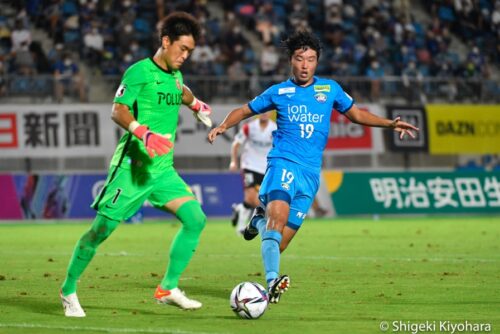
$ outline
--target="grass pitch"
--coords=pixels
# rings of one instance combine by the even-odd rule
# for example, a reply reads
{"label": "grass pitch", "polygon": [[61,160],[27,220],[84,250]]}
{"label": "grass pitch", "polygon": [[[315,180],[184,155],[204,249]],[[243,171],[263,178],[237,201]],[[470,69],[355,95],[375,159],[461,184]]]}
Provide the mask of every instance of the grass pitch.
{"label": "grass pitch", "polygon": [[101,247],[80,282],[78,295],[88,317],[80,319],[64,318],[57,293],[75,242],[88,227],[89,223],[0,225],[0,333],[170,333],[189,334],[212,333],[381,333],[379,327],[382,321],[389,322],[388,332],[394,332],[393,322],[400,321],[407,324],[446,321],[457,324],[463,322],[490,324],[492,333],[500,332],[500,220],[499,216],[476,218],[395,218],[376,221],[364,219],[308,220],[282,257],[281,271],[291,276],[291,287],[278,305],[271,305],[262,318],[255,320],[240,320],[231,312],[228,299],[232,288],[241,281],[264,282],[259,239],[247,242],[236,236],[228,221],[209,221],[199,248],[181,281],[181,288],[204,303],[202,310],[187,312],[170,306],[156,305],[151,296],[164,273],[168,257],[168,247],[178,227],[175,223],[148,222],[141,225],[122,225]]}

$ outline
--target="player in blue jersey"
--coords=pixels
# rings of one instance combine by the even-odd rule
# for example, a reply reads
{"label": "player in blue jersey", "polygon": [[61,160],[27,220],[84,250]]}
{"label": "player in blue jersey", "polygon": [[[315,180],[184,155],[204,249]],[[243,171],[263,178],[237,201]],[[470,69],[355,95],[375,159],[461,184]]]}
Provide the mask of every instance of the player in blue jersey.
{"label": "player in blue jersey", "polygon": [[407,135],[414,138],[414,132],[419,129],[399,119],[389,120],[359,109],[351,98],[336,81],[314,76],[321,50],[320,41],[312,34],[300,31],[291,35],[283,44],[287,51],[291,68],[291,79],[272,86],[247,104],[230,112],[219,126],[211,130],[207,138],[212,144],[216,137],[246,118],[273,110],[277,110],[277,129],[273,134],[273,147],[268,156],[268,166],[258,195],[263,206],[256,209],[253,217],[244,232],[245,239],[250,240],[260,233],[262,240],[261,248],[269,294],[270,302],[277,303],[282,293],[288,289],[290,282],[289,276],[279,274],[280,253],[286,249],[300,227],[313,201],[319,185],[323,151],[326,145],[329,131],[331,114],[334,109],[348,117],[352,122],[368,126],[389,128],[400,133],[401,138]]}

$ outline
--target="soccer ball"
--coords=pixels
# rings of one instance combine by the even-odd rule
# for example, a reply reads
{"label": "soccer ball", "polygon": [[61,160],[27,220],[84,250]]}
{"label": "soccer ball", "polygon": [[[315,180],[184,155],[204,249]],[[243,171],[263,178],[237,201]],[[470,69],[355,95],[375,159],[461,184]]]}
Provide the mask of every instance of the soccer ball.
{"label": "soccer ball", "polygon": [[268,306],[269,300],[266,290],[259,284],[254,282],[242,282],[233,289],[230,298],[230,305],[233,311],[240,317],[246,319],[256,319],[263,315]]}

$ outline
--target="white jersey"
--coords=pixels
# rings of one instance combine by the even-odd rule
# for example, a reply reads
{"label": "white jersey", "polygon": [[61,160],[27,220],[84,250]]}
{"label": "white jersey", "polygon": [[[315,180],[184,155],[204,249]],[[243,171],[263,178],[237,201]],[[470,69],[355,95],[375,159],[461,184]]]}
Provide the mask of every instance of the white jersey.
{"label": "white jersey", "polygon": [[259,119],[258,118],[243,125],[234,140],[241,145],[241,157],[240,159],[241,169],[247,169],[261,174],[265,173],[267,165],[267,156],[272,146],[273,138],[272,133],[277,127],[275,122],[269,119],[267,126],[263,129],[261,128]]}

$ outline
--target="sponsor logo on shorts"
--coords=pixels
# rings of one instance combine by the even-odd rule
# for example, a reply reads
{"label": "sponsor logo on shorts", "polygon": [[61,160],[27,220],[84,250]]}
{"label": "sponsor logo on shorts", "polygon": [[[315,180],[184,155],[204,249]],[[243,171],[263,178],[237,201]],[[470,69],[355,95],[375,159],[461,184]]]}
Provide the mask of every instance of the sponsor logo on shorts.
{"label": "sponsor logo on shorts", "polygon": [[283,189],[288,190],[290,189],[290,185],[287,183],[282,183],[281,186]]}

